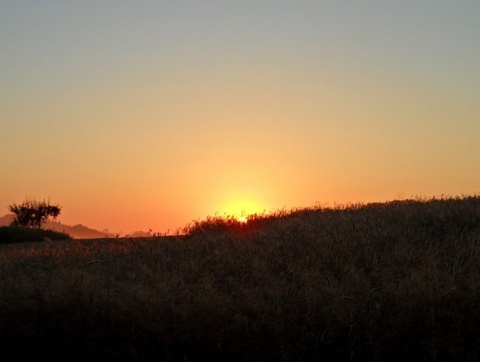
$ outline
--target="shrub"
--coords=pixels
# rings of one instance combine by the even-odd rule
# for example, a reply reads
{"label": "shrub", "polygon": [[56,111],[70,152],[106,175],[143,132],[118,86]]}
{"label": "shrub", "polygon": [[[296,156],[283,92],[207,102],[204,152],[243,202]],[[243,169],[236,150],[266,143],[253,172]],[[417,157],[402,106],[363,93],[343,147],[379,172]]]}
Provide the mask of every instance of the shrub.
{"label": "shrub", "polygon": [[47,239],[52,240],[71,240],[72,238],[67,234],[48,229],[48,230],[36,228],[32,228],[20,226],[0,226],[0,244],[23,242],[39,242],[43,241]]}
{"label": "shrub", "polygon": [[35,200],[27,200],[20,204],[19,205],[15,204],[9,205],[9,210],[15,214],[15,218],[13,222],[12,221],[12,226],[18,226],[33,227],[40,228],[42,224],[46,222],[50,216],[54,219],[60,214],[61,208],[59,205],[51,205],[50,202],[46,202],[45,200],[40,202]]}

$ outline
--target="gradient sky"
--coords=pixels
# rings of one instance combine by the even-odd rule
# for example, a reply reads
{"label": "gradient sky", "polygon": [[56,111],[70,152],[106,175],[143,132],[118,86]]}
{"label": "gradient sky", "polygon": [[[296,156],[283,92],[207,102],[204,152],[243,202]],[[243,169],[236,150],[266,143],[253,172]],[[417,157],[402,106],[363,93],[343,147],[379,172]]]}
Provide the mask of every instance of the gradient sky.
{"label": "gradient sky", "polygon": [[0,216],[8,212],[7,205],[30,198],[47,199],[64,207],[58,221],[126,233],[138,230],[173,231],[191,221],[215,215],[256,212],[340,203],[382,201],[419,196],[462,195],[480,192],[480,0],[463,1],[285,1],[281,0],[261,1],[98,1],[4,0],[0,2]]}

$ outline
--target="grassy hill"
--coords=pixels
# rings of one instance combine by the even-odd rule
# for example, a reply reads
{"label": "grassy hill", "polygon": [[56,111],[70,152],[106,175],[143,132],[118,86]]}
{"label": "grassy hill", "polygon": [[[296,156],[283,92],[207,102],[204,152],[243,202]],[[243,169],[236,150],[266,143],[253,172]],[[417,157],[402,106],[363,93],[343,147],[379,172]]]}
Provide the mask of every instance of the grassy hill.
{"label": "grassy hill", "polygon": [[29,248],[10,247],[0,250],[2,307],[0,311],[0,346],[6,354],[13,351],[17,357],[63,360],[235,360],[474,361],[480,358],[480,196],[401,201],[387,203],[293,210],[253,217],[245,224],[232,219],[208,218],[185,226],[186,236],[163,238],[113,239],[44,244]]}

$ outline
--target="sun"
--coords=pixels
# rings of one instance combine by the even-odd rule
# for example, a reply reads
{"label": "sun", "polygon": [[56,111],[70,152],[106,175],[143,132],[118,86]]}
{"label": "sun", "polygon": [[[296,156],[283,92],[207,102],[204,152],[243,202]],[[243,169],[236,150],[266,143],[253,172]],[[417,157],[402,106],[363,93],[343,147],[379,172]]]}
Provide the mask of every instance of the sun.
{"label": "sun", "polygon": [[247,223],[248,221],[248,217],[246,216],[240,216],[236,218],[237,221],[241,223]]}

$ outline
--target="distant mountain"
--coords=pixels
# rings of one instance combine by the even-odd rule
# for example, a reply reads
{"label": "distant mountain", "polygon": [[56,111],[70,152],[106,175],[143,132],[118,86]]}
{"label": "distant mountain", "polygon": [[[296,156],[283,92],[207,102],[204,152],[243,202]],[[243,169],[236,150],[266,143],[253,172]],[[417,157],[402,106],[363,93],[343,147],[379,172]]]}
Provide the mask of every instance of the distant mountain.
{"label": "distant mountain", "polygon": [[129,237],[134,238],[147,237],[151,237],[152,235],[152,234],[142,231],[136,231],[128,235]]}
{"label": "distant mountain", "polygon": [[72,237],[76,239],[87,239],[102,238],[115,237],[114,234],[104,232],[89,228],[81,224],[78,224],[73,226],[65,225],[55,221],[50,221],[43,225],[42,228],[47,229],[51,229],[56,231],[63,232],[68,234]]}
{"label": "distant mountain", "polygon": [[7,226],[11,224],[11,223],[14,219],[14,215],[12,214],[7,214],[1,217],[0,218],[0,226]]}
{"label": "distant mountain", "polygon": [[[104,238],[115,237],[115,235],[110,233],[104,232],[89,228],[83,225],[79,224],[73,226],[65,225],[59,222],[55,221],[50,221],[41,226],[44,229],[51,229],[55,231],[67,233],[72,237],[76,239],[85,239]],[[14,218],[14,214],[8,214],[0,217],[0,226],[5,226],[10,225]]]}

